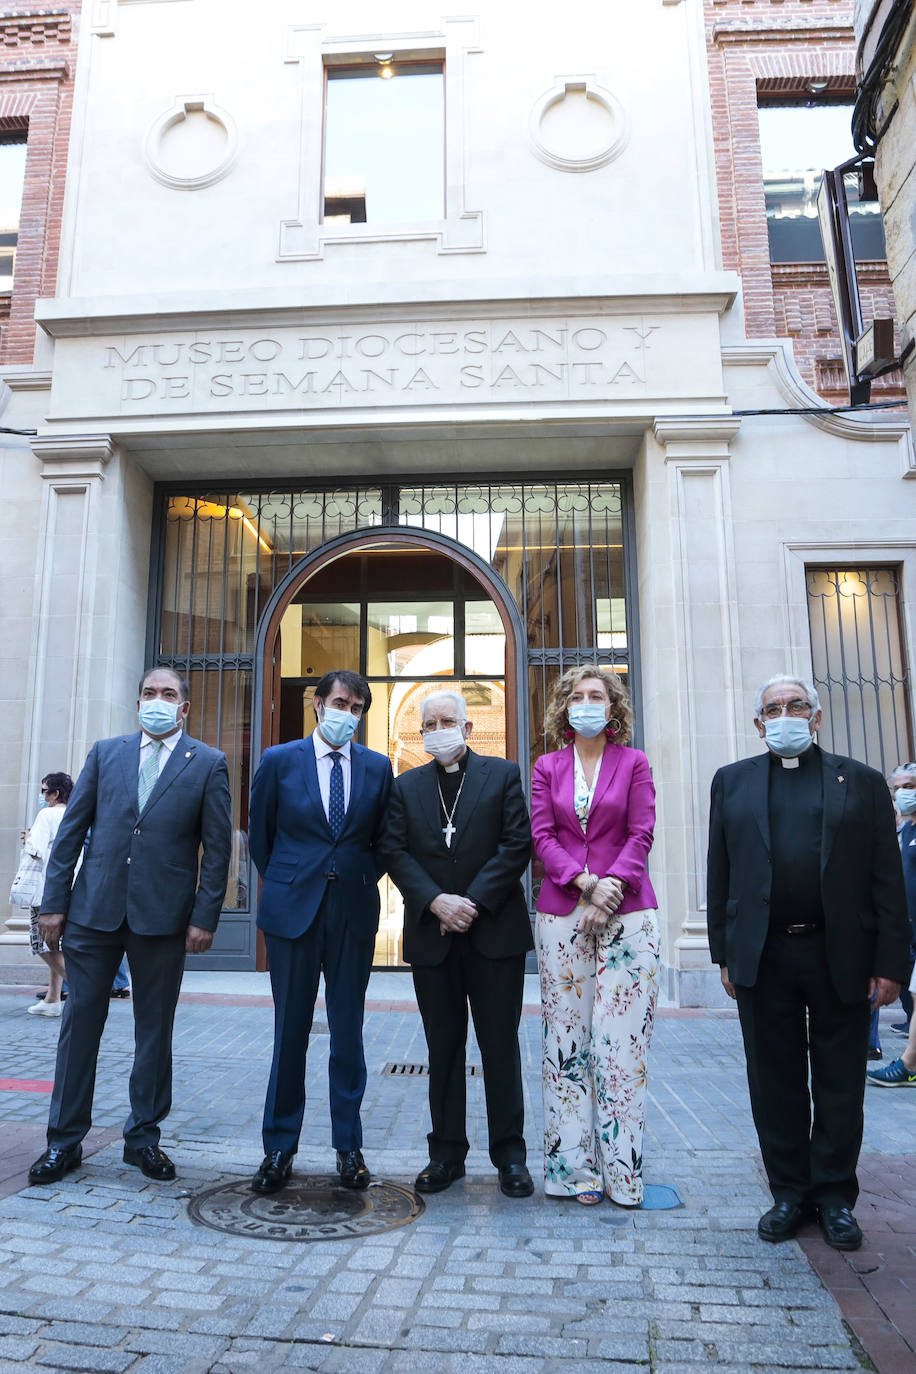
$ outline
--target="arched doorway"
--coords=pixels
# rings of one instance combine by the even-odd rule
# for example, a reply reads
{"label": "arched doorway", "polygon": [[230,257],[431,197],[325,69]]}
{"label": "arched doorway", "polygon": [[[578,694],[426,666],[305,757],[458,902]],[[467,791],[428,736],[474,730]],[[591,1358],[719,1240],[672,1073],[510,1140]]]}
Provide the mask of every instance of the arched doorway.
{"label": "arched doorway", "polygon": [[[262,634],[261,749],[305,736],[315,727],[311,703],[314,686],[324,673],[338,667],[361,671],[370,681],[374,701],[359,734],[360,742],[389,756],[395,775],[427,761],[418,732],[422,700],[432,689],[447,685],[465,694],[474,724],[474,747],[481,753],[517,758],[525,742],[519,740],[517,698],[520,627],[517,612],[491,572],[449,540],[412,531],[388,530],[339,538],[296,566],[276,591]],[[382,912],[374,963],[381,968],[403,967],[401,943],[403,919],[400,895],[388,879],[381,880]]]}

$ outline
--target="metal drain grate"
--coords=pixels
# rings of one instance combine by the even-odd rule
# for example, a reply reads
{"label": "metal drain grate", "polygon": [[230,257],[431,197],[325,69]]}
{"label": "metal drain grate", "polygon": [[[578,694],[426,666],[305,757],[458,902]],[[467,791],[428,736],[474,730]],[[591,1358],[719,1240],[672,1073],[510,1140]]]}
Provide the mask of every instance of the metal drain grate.
{"label": "metal drain grate", "polygon": [[[387,1063],[382,1070],[383,1076],[411,1077],[416,1078],[429,1076],[429,1066],[425,1063],[418,1063],[396,1062],[392,1061]],[[466,1068],[466,1076],[482,1076],[482,1066],[477,1064],[468,1064]]]}

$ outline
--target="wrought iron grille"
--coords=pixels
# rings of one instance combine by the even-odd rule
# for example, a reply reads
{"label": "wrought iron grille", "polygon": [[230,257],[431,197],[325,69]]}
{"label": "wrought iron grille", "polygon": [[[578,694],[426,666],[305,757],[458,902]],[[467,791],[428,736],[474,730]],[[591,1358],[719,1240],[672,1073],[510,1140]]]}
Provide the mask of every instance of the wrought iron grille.
{"label": "wrought iron grille", "polygon": [[[292,490],[203,487],[163,492],[158,569],[150,628],[151,660],[185,672],[192,685],[192,730],[228,754],[238,833],[245,836],[251,748],[251,711],[257,629],[272,592],[298,562],[337,535],[395,526],[438,532],[473,552],[499,574],[517,604],[525,627],[526,659],[517,666],[528,679],[531,759],[548,747],[541,727],[552,682],[570,665],[598,661],[627,673],[631,651],[625,582],[624,489],[621,481],[446,482],[378,484],[364,487]],[[226,906],[242,910],[248,902],[247,883],[239,876],[231,881]],[[233,871],[247,867],[243,853]]]}
{"label": "wrought iron grille", "polygon": [[807,568],[807,591],[814,680],[824,713],[820,739],[829,750],[854,756],[887,774],[898,762],[912,757],[912,731],[908,705],[908,686],[901,625],[898,569],[894,567],[869,568]]}

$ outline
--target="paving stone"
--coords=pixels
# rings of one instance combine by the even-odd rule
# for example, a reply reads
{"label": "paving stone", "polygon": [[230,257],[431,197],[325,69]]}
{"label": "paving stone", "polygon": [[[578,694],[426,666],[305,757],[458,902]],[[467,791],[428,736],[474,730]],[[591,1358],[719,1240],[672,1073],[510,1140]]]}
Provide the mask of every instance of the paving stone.
{"label": "paving stone", "polygon": [[39,1344],[38,1340],[19,1335],[0,1335],[0,1360],[20,1361],[24,1364],[29,1361],[34,1352],[38,1349]]}
{"label": "paving stone", "polygon": [[55,1370],[96,1371],[118,1374],[136,1363],[136,1357],[133,1352],[95,1349],[90,1347],[45,1343],[37,1354],[32,1357],[32,1363],[42,1366],[48,1366]]}
{"label": "paving stone", "polygon": [[103,1347],[113,1347],[120,1344],[128,1334],[128,1328],[100,1323],[55,1322],[41,1330],[42,1339],[75,1344]]}

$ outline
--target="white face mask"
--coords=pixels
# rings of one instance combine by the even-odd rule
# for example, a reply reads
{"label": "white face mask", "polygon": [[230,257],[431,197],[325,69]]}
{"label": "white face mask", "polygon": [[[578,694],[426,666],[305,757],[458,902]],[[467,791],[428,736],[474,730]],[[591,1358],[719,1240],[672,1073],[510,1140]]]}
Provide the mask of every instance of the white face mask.
{"label": "white face mask", "polygon": [[461,754],[465,745],[465,729],[462,725],[448,729],[440,729],[426,733],[423,737],[425,750],[439,762],[445,765],[455,761]]}

